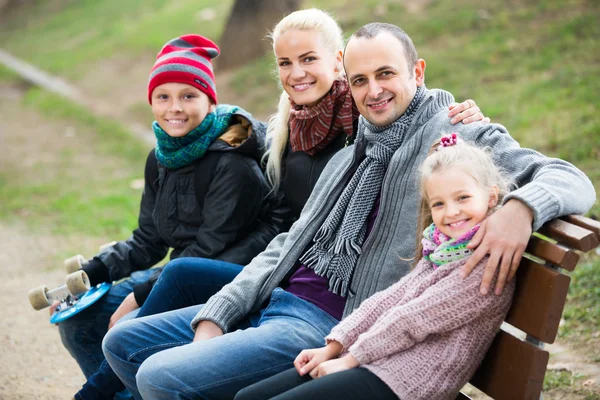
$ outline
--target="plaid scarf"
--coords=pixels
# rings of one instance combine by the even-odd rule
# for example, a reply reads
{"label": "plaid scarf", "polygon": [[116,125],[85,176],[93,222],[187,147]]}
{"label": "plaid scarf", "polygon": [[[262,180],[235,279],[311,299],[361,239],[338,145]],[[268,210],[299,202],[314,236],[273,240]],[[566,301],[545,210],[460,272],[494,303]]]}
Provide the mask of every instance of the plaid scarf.
{"label": "plaid scarf", "polygon": [[367,219],[381,190],[382,183],[390,161],[394,153],[401,145],[415,113],[424,97],[423,89],[419,86],[414,97],[404,114],[390,125],[383,127],[375,126],[361,117],[358,141],[365,139],[367,143],[365,157],[361,162],[328,216],[314,237],[313,244],[299,260],[308,267],[312,268],[317,275],[329,278],[329,290],[336,294],[347,297],[351,279],[367,233]]}
{"label": "plaid scarf", "polygon": [[433,224],[432,224],[424,230],[422,242],[423,248],[423,258],[433,263],[435,268],[445,264],[460,260],[471,255],[472,251],[466,247],[481,225],[476,225],[467,232],[458,238],[452,239],[444,234]]}
{"label": "plaid scarf", "polygon": [[159,162],[168,168],[173,169],[177,169],[188,165],[202,157],[213,142],[226,131],[234,114],[240,107],[222,104],[217,106],[214,112],[208,114],[200,125],[183,137],[171,137],[162,129],[156,121],[153,122],[152,126],[157,139],[157,143],[155,151],[156,156]]}
{"label": "plaid scarf", "polygon": [[345,77],[334,81],[331,90],[316,106],[298,106],[290,98],[291,106],[289,121],[291,146],[293,151],[302,151],[311,155],[315,155],[343,132],[349,137],[353,135],[353,124],[359,115],[352,98],[348,83]]}

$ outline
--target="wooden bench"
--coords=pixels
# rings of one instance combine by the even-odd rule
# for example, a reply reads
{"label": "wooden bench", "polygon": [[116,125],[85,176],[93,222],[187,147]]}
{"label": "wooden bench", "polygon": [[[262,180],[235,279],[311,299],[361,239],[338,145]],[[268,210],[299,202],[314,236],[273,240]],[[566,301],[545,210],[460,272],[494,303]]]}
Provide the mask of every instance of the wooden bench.
{"label": "wooden bench", "polygon": [[[503,330],[498,333],[480,366],[470,381],[471,384],[494,399],[503,400],[540,399],[544,378],[550,354],[542,348],[545,343],[553,343],[556,337],[571,278],[560,270],[574,271],[580,257],[576,251],[587,252],[600,246],[600,222],[581,216],[569,216],[548,222],[537,232],[546,238],[533,234],[526,250],[533,257],[523,258],[516,276],[517,282],[512,305],[505,322],[519,329],[527,335],[525,341]],[[457,399],[470,399],[464,394],[460,393]]]}

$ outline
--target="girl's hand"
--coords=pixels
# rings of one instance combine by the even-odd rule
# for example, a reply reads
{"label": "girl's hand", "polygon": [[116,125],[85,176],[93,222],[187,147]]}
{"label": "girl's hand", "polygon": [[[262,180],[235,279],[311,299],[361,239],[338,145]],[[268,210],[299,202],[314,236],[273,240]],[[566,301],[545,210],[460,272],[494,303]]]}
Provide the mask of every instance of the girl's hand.
{"label": "girl's hand", "polygon": [[294,366],[299,374],[302,376],[310,372],[312,377],[312,371],[322,363],[336,357],[341,353],[343,347],[340,343],[333,341],[326,346],[321,348],[303,350],[296,358],[294,362]]}
{"label": "girl's hand", "polygon": [[320,378],[327,375],[338,372],[355,368],[359,366],[360,364],[356,358],[352,354],[348,353],[348,354],[341,358],[327,361],[322,363],[316,368],[311,372],[311,377],[316,378]]}
{"label": "girl's hand", "polygon": [[449,113],[448,115],[451,119],[450,123],[455,124],[462,121],[464,125],[473,122],[481,121],[484,123],[490,123],[490,118],[484,116],[480,109],[476,104],[474,100],[469,99],[459,104],[457,103],[453,103],[449,105]]}

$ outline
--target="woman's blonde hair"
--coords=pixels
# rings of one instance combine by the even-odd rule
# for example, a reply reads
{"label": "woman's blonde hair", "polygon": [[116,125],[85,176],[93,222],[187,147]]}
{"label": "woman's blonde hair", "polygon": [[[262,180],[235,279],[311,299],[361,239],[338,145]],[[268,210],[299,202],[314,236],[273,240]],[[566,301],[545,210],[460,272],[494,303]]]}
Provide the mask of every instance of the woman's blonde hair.
{"label": "woman's blonde hair", "polygon": [[[325,45],[333,55],[343,50],[343,35],[340,26],[330,14],[319,9],[314,8],[294,12],[283,18],[274,28],[272,32],[268,35],[272,41],[273,49],[278,38],[283,34],[291,30],[315,31],[321,34]],[[277,113],[270,117],[267,132],[267,150],[262,160],[267,160],[266,167],[267,177],[274,190],[278,190],[281,177],[281,161],[289,136],[288,124],[291,105],[288,94],[283,90],[279,100]],[[343,76],[343,69],[340,69],[340,76]]]}
{"label": "woman's blonde hair", "polygon": [[419,170],[421,201],[416,234],[417,242],[415,257],[417,263],[422,257],[422,233],[433,221],[425,187],[428,180],[434,174],[447,171],[452,168],[459,168],[472,177],[481,188],[487,190],[495,184],[498,188],[498,204],[501,204],[504,197],[513,187],[512,179],[500,168],[494,164],[490,150],[475,146],[458,138],[458,143],[454,145],[440,148],[440,140],[436,140]]}

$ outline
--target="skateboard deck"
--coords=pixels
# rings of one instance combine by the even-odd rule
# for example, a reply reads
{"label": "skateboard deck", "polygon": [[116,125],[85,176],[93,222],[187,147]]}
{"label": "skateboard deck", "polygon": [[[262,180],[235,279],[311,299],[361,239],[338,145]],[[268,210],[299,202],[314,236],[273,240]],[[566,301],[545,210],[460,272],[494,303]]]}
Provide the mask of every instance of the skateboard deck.
{"label": "skateboard deck", "polygon": [[77,299],[69,296],[66,301],[60,304],[57,310],[50,318],[50,323],[54,324],[62,322],[84,310],[92,305],[108,292],[113,285],[110,283],[103,283],[91,288]]}
{"label": "skateboard deck", "polygon": [[[45,285],[30,290],[28,295],[31,306],[36,310],[40,310],[50,306],[58,301],[58,306],[50,318],[50,322],[53,324],[61,322],[77,314],[83,310],[91,306],[110,290],[112,283],[102,283],[95,286],[91,287],[89,278],[85,272],[84,267],[89,264],[89,260],[79,254],[69,258],[64,261],[64,266],[68,273],[64,284],[51,290]],[[112,242],[100,246],[100,253],[107,251],[118,242]]]}

